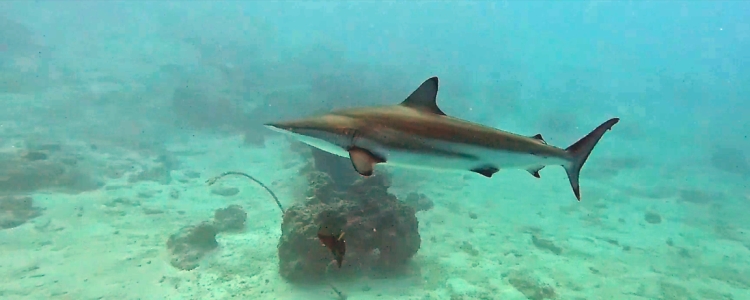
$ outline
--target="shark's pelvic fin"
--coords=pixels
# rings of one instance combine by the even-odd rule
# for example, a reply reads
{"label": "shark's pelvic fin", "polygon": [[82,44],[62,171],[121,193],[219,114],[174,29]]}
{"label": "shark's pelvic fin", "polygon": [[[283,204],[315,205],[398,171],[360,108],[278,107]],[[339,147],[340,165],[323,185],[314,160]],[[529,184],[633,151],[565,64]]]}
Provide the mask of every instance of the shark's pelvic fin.
{"label": "shark's pelvic fin", "polygon": [[484,166],[482,167],[476,168],[469,171],[471,171],[480,174],[488,178],[490,178],[496,173],[500,170],[499,169],[493,166]]}
{"label": "shark's pelvic fin", "polygon": [[400,105],[412,108],[424,112],[433,113],[439,115],[445,115],[445,113],[437,106],[436,101],[438,90],[438,77],[431,77],[424,82],[408,97],[403,101]]}
{"label": "shark's pelvic fin", "polygon": [[531,168],[527,170],[531,175],[537,178],[541,178],[540,177],[539,171],[543,169],[544,167],[545,166],[541,166],[537,167]]}
{"label": "shark's pelvic fin", "polygon": [[564,166],[574,193],[579,202],[581,200],[579,184],[579,179],[580,171],[593,149],[606,131],[611,129],[616,124],[619,122],[619,118],[613,118],[604,122],[584,137],[566,149],[566,151],[571,155],[571,162],[567,165]]}
{"label": "shark's pelvic fin", "polygon": [[360,174],[364,176],[371,176],[373,173],[374,167],[377,163],[381,163],[385,162],[385,160],[375,155],[371,152],[365,149],[357,147],[353,147],[348,150],[352,164],[355,170]]}

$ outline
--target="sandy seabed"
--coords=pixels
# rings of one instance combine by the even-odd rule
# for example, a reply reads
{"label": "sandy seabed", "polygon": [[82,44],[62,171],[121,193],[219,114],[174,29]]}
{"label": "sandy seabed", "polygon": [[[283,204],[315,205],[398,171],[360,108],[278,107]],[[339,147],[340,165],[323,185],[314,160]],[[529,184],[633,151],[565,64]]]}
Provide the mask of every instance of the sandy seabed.
{"label": "sandy seabed", "polygon": [[[435,208],[418,213],[422,246],[406,273],[388,278],[363,278],[335,284],[353,299],[750,299],[750,238],[747,223],[736,210],[747,205],[749,196],[727,191],[721,202],[700,198],[696,186],[712,186],[710,182],[683,182],[648,167],[621,169],[614,177],[597,180],[585,170],[582,175],[583,202],[578,203],[571,195],[563,169],[551,167],[544,170],[540,181],[522,171],[506,170],[489,179],[471,174],[431,173],[415,170],[395,170],[391,191],[400,196],[416,190],[434,200]],[[298,287],[285,282],[278,274],[277,244],[280,234],[281,213],[264,190],[239,178],[225,179],[220,184],[240,189],[235,196],[222,196],[211,193],[204,180],[227,170],[245,171],[267,183],[287,206],[299,198],[307,183],[298,175],[304,159],[289,151],[289,144],[282,138],[272,138],[261,148],[244,147],[239,139],[198,138],[169,150],[191,149],[195,154],[180,156],[180,168],[172,171],[169,185],[150,181],[129,182],[126,177],[108,180],[103,188],[78,194],[41,192],[30,195],[43,214],[17,227],[0,231],[0,297],[7,299],[337,299],[326,285]],[[198,268],[186,272],[170,266],[166,240],[180,228],[211,218],[215,209],[238,203],[248,212],[247,228],[243,232],[218,234],[219,249],[203,259]],[[643,183],[658,181],[683,183],[666,188]],[[594,156],[587,165],[605,164],[607,159]],[[88,156],[102,156],[92,149]],[[701,180],[721,177],[704,176]]]}

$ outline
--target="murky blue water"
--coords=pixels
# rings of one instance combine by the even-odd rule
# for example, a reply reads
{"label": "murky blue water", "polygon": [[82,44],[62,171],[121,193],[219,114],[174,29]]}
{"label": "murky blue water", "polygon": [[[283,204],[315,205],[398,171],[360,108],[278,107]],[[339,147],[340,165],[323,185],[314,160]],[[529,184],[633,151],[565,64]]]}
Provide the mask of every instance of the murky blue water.
{"label": "murky blue water", "polygon": [[[750,299],[749,143],[750,22],[750,5],[741,1],[414,1],[410,3],[350,1],[230,1],[198,2],[9,1],[0,3],[0,296],[6,299],[637,299]],[[465,169],[451,172],[376,164],[373,176],[364,178],[354,170],[358,162],[321,151],[261,126],[265,123],[301,118],[343,108],[397,105],[432,75],[439,77],[438,107],[449,116],[527,136],[541,133],[549,145],[565,149],[609,118],[621,118],[595,147],[580,174],[581,202],[575,200],[563,166],[548,166],[538,179],[508,165],[481,165],[500,169],[490,179]],[[426,155],[434,144],[415,132],[429,127],[412,111],[412,117],[381,123],[361,119],[361,129],[344,132],[359,140],[366,128],[399,145],[418,139],[430,146],[414,152]],[[431,132],[448,142],[465,141],[477,133],[439,128]],[[384,149],[363,147],[352,154],[362,159],[385,156]],[[400,124],[412,129],[395,133],[387,128]],[[342,130],[352,125],[338,122],[330,127]],[[522,147],[519,154],[537,153]]]}

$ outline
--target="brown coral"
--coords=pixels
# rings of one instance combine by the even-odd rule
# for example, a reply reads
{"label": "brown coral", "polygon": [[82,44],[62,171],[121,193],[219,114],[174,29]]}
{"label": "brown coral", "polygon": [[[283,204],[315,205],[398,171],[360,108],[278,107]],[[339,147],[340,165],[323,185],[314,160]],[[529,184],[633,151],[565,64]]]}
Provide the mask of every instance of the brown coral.
{"label": "brown coral", "polygon": [[387,191],[388,181],[386,175],[378,175],[358,180],[345,190],[339,190],[326,173],[312,172],[310,178],[314,180],[306,203],[293,206],[285,212],[282,227],[282,234],[278,247],[280,272],[283,277],[293,282],[312,281],[322,278],[333,258],[328,250],[321,246],[315,235],[322,223],[333,224],[346,234],[347,252],[340,274],[357,274],[357,272],[377,269],[387,270],[403,266],[419,249],[421,242],[414,208],[404,204]]}

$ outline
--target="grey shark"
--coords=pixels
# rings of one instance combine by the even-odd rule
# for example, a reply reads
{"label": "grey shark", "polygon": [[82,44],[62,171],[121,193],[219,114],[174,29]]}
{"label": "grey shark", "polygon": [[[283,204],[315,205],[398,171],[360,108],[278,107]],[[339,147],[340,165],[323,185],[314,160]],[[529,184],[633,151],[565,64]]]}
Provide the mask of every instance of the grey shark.
{"label": "grey shark", "polygon": [[540,179],[539,171],[547,165],[561,165],[565,170],[576,198],[580,201],[579,173],[590,154],[605,132],[619,122],[619,118],[613,118],[606,121],[575,143],[564,149],[548,145],[540,134],[528,137],[500,130],[448,116],[437,106],[438,77],[428,79],[399,105],[345,109],[333,111],[327,114],[294,120],[265,124],[270,129],[289,134],[302,142],[330,153],[350,159],[355,170],[363,176],[371,176],[377,164],[417,168],[471,171],[489,178],[502,169],[523,169]]}

